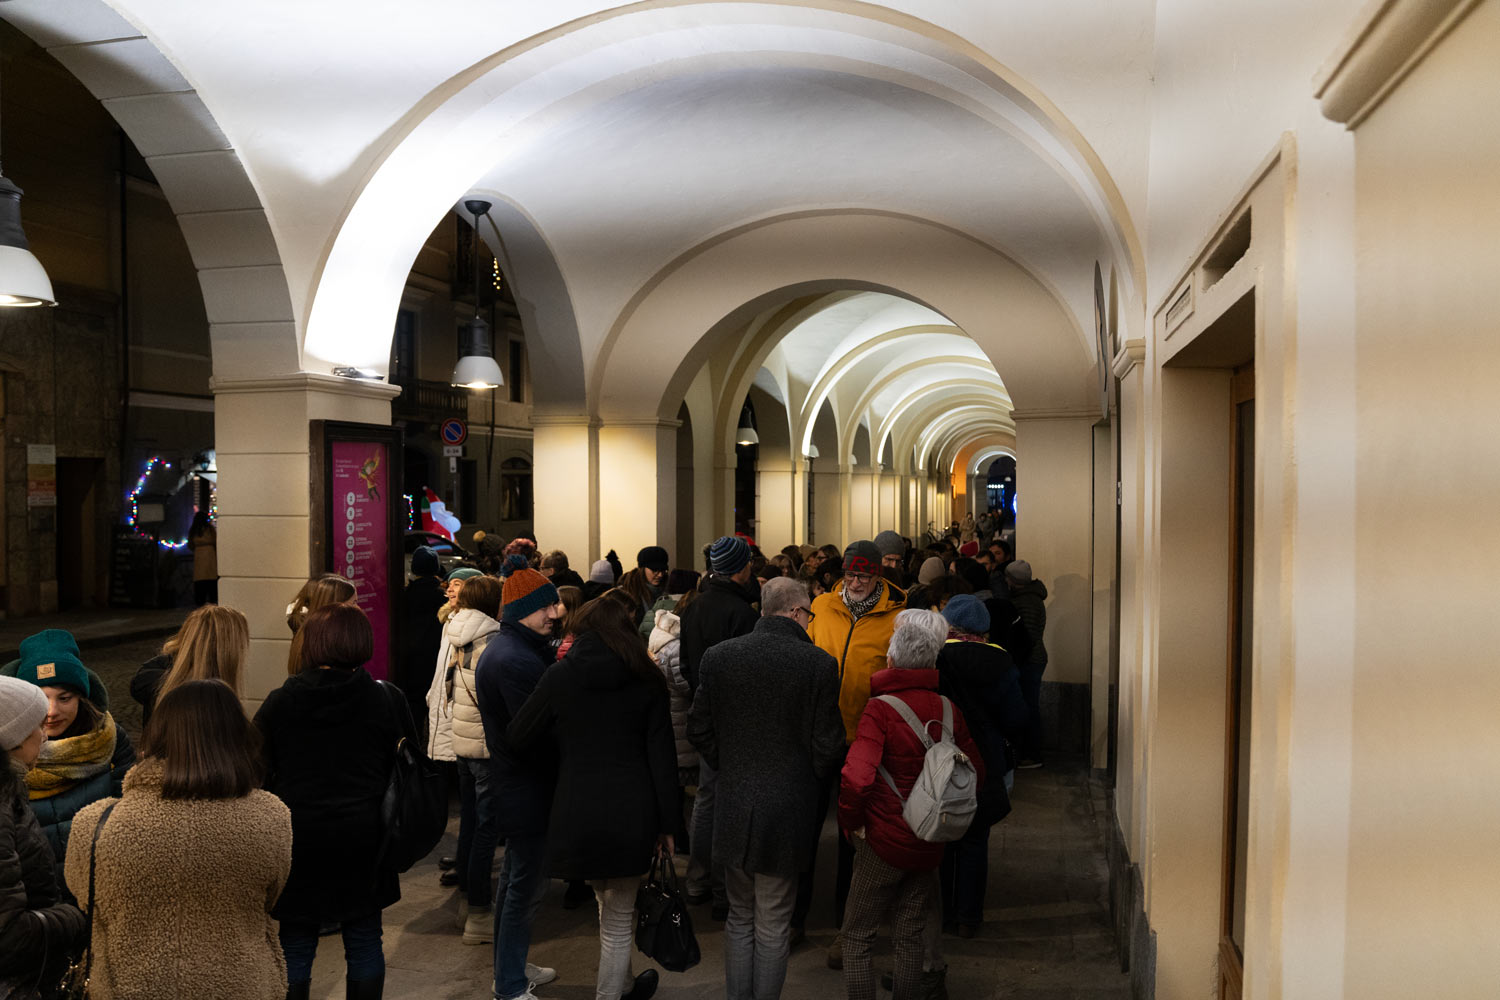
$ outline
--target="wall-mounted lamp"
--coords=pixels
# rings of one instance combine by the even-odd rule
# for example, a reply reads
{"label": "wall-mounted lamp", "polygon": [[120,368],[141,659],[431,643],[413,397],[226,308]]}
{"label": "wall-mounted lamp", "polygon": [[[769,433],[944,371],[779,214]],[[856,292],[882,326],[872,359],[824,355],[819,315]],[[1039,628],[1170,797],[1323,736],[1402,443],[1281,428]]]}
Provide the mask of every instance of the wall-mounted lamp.
{"label": "wall-mounted lamp", "polygon": [[459,355],[451,380],[452,386],[478,390],[497,388],[504,384],[503,375],[494,357],[491,333],[488,325],[480,315],[479,276],[479,218],[488,214],[490,202],[477,199],[464,201],[464,207],[474,215],[474,315],[460,334]]}

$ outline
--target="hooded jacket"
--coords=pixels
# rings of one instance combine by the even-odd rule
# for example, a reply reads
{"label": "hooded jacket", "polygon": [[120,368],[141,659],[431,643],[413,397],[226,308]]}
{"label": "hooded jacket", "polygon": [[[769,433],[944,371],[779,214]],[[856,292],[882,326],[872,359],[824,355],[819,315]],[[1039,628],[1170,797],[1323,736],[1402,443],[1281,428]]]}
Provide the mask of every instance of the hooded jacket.
{"label": "hooded jacket", "polygon": [[1047,587],[1039,580],[1034,579],[1024,584],[1011,587],[1009,596],[1020,618],[1030,644],[1029,655],[1025,662],[1031,666],[1039,668],[1045,667],[1048,661],[1048,655],[1044,642],[1046,619],[1045,601],[1048,595]]}
{"label": "hooded jacket", "polygon": [[678,769],[697,769],[700,755],[689,740],[687,735],[688,717],[693,701],[693,693],[681,671],[680,650],[680,618],[671,611],[659,608],[654,613],[654,623],[648,643],[648,652],[661,670],[668,684],[670,713],[676,749]]}
{"label": "hooded jacket", "polygon": [[[162,763],[148,758],[132,769],[124,781],[124,794],[106,822],[97,847],[95,879],[96,893],[91,998],[191,997],[213,1000],[280,1000],[286,992],[286,969],[271,909],[291,872],[292,818],[286,806],[272,793],[256,789],[243,798],[215,800],[165,800],[161,797]],[[99,801],[82,810],[74,820],[77,831],[65,863],[68,883],[86,908],[92,835],[107,801]]]}
{"label": "hooded jacket", "polygon": [[380,811],[399,739],[415,735],[406,701],[393,686],[381,686],[362,668],[351,670],[311,668],[291,677],[269,694],[253,720],[262,734],[267,789],[279,797],[291,811],[293,845],[291,873],[273,914],[280,920],[340,921],[370,915],[401,898],[396,870],[377,861],[383,833]]}
{"label": "hooded jacket", "polygon": [[[851,746],[842,771],[838,806],[840,827],[848,835],[863,827],[870,847],[886,863],[906,871],[930,871],[942,861],[945,844],[918,840],[902,815],[905,801],[922,769],[926,750],[919,738],[895,708],[877,699],[882,695],[892,695],[904,701],[922,721],[941,721],[943,714],[937,670],[886,669],[872,677],[873,696],[859,722],[856,739]],[[982,796],[985,780],[985,765],[959,707],[953,706],[954,743],[973,761]],[[876,769],[883,764],[902,795],[899,799]],[[929,727],[935,735],[938,726]]]}
{"label": "hooded jacket", "polygon": [[399,605],[400,627],[400,652],[393,678],[412,704],[417,704],[430,683],[441,641],[442,626],[437,617],[437,612],[447,601],[444,585],[437,576],[419,576],[410,581],[402,592]]}
{"label": "hooded jacket", "polygon": [[23,772],[0,776],[0,845],[0,980],[15,978],[30,983],[38,977],[44,955],[63,953],[72,948],[85,932],[85,917],[74,907],[64,901],[56,878],[53,853],[25,799]]}
{"label": "hooded jacket", "polygon": [[490,756],[478,703],[475,673],[482,653],[491,639],[500,629],[499,622],[475,608],[463,608],[456,612],[444,627],[444,640],[450,651],[447,668],[443,672],[445,679],[444,697],[451,721],[451,745],[455,756],[473,759],[486,759]]}
{"label": "hooded jacket", "polygon": [[848,742],[853,743],[861,715],[870,696],[870,677],[886,667],[887,649],[894,630],[896,614],[905,607],[906,594],[887,581],[883,581],[884,592],[873,608],[855,621],[843,600],[844,582],[840,581],[832,592],[821,595],[812,602],[813,619],[808,628],[809,635],[815,644],[832,655],[839,664],[840,690],[839,704]]}
{"label": "hooded jacket", "polygon": [[672,833],[678,825],[678,783],[666,684],[634,672],[594,633],[580,634],[567,655],[548,670],[509,726],[509,743],[518,753],[549,742],[559,762],[548,833],[552,877],[589,880],[640,876],[648,870],[658,835]]}

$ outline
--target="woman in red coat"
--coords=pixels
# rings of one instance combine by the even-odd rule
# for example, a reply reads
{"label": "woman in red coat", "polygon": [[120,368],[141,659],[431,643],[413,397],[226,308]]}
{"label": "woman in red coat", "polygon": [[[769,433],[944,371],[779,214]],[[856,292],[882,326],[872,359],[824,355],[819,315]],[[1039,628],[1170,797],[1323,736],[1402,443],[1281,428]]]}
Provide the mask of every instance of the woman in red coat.
{"label": "woman in red coat", "polygon": [[[903,802],[922,770],[926,747],[896,709],[880,699],[883,694],[901,699],[921,720],[936,722],[928,728],[935,735],[943,717],[945,700],[938,694],[939,676],[935,663],[947,628],[940,615],[932,611],[908,610],[899,613],[887,656],[888,667],[872,676],[870,697],[843,767],[839,804],[840,827],[855,845],[855,866],[842,929],[844,979],[849,1000],[875,1000],[875,985],[870,952],[880,920],[890,914],[895,953],[893,1000],[917,997],[922,977],[922,936],[935,880],[931,875],[941,862],[945,845],[918,840],[902,816]],[[984,764],[959,710],[953,707],[953,740],[972,762],[982,785]],[[902,794],[899,798],[877,771],[883,765]]]}

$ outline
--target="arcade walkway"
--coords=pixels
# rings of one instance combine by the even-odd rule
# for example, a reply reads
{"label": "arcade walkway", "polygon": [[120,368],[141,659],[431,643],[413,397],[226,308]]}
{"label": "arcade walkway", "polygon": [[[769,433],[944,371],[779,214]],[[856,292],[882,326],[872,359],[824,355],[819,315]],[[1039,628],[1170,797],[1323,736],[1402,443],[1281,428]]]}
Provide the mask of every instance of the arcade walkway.
{"label": "arcade walkway", "polygon": [[[1121,972],[1108,924],[1106,868],[1102,844],[1107,822],[1102,791],[1091,787],[1081,764],[1018,772],[1014,814],[994,830],[986,924],[972,941],[945,935],[949,995],[957,1000],[1022,996],[1028,1000],[1127,1000],[1129,978]],[[491,948],[463,945],[454,927],[455,895],[437,885],[436,857],[452,852],[456,823],[438,852],[403,878],[403,899],[385,912],[387,969],[386,996],[390,1000],[479,1000],[490,997]],[[561,909],[562,883],[554,883],[538,919],[531,961],[559,969],[559,979],[538,991],[543,1000],[585,1000],[592,997],[598,947],[596,917],[591,905],[570,912]],[[828,885],[821,885],[807,944],[794,951],[783,996],[789,1000],[832,1000],[843,995],[840,974],[825,967],[824,948],[831,940]],[[693,908],[704,962],[686,974],[664,973],[658,996],[675,1000],[722,997],[722,926],[710,920],[707,906]],[[335,935],[321,942],[311,991],[314,998],[343,997],[342,945]],[[830,823],[820,857],[832,858]],[[888,967],[889,958],[876,957],[877,968]]]}

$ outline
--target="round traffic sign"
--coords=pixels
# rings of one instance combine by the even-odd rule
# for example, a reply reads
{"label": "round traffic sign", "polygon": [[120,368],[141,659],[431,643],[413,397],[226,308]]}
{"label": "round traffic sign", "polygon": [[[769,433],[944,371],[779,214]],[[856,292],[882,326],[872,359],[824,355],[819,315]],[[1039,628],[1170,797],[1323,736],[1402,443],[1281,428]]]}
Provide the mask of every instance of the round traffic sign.
{"label": "round traffic sign", "polygon": [[448,418],[440,425],[440,437],[445,444],[452,445],[461,445],[467,440],[467,428],[465,422],[458,418]]}

